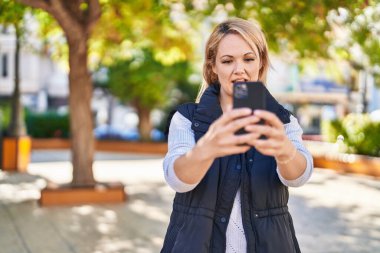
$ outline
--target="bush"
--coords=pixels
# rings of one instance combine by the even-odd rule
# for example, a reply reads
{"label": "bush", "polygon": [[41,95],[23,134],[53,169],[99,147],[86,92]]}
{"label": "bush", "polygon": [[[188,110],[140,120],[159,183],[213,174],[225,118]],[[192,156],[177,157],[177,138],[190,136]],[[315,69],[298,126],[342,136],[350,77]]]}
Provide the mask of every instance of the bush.
{"label": "bush", "polygon": [[336,142],[339,135],[346,136],[348,136],[347,135],[343,127],[342,122],[341,120],[336,120],[328,121],[326,120],[321,122],[321,128],[323,141],[330,142]]}
{"label": "bush", "polygon": [[1,133],[5,133],[5,132],[9,125],[10,121],[10,116],[11,112],[10,108],[11,108],[9,104],[7,103],[1,103],[0,106],[0,135],[1,137]]}
{"label": "bush", "polygon": [[322,123],[322,134],[325,141],[333,142],[337,141],[338,136],[340,135],[344,137],[343,146],[344,146],[345,152],[365,155],[376,156],[380,156],[380,122],[372,122],[368,114],[350,114],[341,120],[327,121]]}
{"label": "bush", "polygon": [[35,138],[51,138],[55,137],[60,138],[69,138],[69,114],[58,114],[57,112],[51,111],[46,112],[42,113],[38,113],[27,111],[25,116],[27,129],[29,135]]}

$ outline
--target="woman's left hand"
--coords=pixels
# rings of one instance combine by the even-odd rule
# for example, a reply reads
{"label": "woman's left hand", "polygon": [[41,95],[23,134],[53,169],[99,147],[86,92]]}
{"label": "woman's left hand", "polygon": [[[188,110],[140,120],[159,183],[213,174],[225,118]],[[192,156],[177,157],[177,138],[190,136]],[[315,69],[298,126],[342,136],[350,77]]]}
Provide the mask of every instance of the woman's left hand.
{"label": "woman's left hand", "polygon": [[[250,133],[252,137],[247,144],[255,147],[260,153],[278,158],[285,156],[293,151],[294,147],[291,142],[286,135],[285,128],[283,124],[277,116],[273,113],[268,111],[260,110],[255,110],[254,115],[266,122],[262,125],[258,124],[252,124],[245,127],[245,130]],[[261,134],[267,138],[263,139],[260,139]]]}

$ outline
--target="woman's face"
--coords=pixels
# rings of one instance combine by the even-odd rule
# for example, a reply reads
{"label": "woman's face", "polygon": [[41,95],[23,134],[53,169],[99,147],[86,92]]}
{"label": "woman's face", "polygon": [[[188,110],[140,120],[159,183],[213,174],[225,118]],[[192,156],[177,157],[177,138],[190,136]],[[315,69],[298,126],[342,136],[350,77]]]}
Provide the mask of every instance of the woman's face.
{"label": "woman's face", "polygon": [[261,64],[257,48],[251,48],[249,44],[238,34],[228,34],[220,41],[217,52],[214,66],[213,67],[213,71],[218,77],[221,87],[220,95],[223,100],[228,99],[226,100],[232,99],[233,91],[233,83],[240,81],[257,81],[259,77],[259,72]]}

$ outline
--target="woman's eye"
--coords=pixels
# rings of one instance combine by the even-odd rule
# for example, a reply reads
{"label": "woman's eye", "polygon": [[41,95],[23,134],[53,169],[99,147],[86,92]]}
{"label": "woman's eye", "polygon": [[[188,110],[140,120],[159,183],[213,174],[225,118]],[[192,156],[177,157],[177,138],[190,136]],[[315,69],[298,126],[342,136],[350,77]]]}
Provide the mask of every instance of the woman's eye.
{"label": "woman's eye", "polygon": [[227,64],[232,63],[232,60],[224,60],[223,59],[222,64]]}
{"label": "woman's eye", "polygon": [[255,59],[253,58],[248,58],[244,60],[250,62],[251,61],[255,61]]}

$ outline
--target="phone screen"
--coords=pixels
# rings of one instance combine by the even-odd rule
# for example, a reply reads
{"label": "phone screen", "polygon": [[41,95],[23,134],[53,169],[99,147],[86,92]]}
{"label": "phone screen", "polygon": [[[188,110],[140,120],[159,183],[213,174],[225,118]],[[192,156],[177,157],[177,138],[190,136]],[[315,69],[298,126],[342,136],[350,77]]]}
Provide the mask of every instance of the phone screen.
{"label": "phone screen", "polygon": [[[266,110],[266,88],[262,82],[238,82],[234,83],[233,90],[233,108],[249,108],[253,111],[257,109],[261,109]],[[238,134],[243,134],[247,132],[242,128],[235,133]],[[260,121],[259,124],[264,124],[264,121]]]}

